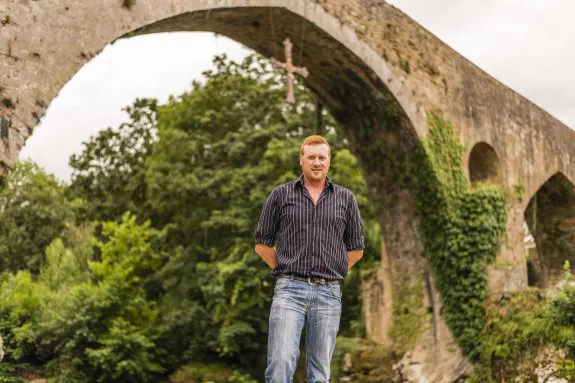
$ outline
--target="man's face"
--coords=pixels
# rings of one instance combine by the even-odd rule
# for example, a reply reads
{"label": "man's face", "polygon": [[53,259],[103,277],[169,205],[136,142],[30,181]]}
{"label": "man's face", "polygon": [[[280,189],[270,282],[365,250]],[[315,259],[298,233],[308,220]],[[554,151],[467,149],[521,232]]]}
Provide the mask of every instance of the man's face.
{"label": "man's face", "polygon": [[300,155],[300,162],[305,178],[314,182],[323,182],[327,176],[330,165],[329,149],[326,144],[319,144],[317,145],[306,145],[303,149],[303,154]]}

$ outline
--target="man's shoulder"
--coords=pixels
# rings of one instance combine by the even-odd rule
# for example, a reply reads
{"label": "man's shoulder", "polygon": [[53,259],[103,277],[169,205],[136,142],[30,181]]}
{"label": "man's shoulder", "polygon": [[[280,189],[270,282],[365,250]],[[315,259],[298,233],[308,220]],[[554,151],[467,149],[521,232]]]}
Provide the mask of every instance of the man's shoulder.
{"label": "man's shoulder", "polygon": [[287,191],[293,190],[296,182],[297,182],[297,180],[293,180],[279,185],[274,188],[271,192],[271,195],[278,194],[282,194],[286,192]]}
{"label": "man's shoulder", "polygon": [[345,187],[338,184],[332,183],[335,193],[343,195],[348,197],[352,197],[354,196],[352,192],[348,189]]}

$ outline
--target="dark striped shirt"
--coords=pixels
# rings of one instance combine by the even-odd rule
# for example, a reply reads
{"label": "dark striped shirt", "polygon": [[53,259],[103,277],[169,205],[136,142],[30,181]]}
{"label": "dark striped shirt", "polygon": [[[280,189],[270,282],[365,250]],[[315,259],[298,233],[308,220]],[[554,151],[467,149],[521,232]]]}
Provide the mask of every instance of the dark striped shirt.
{"label": "dark striped shirt", "polygon": [[272,271],[274,276],[285,273],[297,275],[343,280],[348,270],[348,260],[347,251],[364,249],[363,227],[359,210],[355,197],[349,190],[333,183],[327,178],[325,187],[315,205],[308,190],[303,186],[303,174],[299,179],[276,187],[267,198],[255,233],[256,243],[273,247],[278,240],[277,253],[278,266]]}

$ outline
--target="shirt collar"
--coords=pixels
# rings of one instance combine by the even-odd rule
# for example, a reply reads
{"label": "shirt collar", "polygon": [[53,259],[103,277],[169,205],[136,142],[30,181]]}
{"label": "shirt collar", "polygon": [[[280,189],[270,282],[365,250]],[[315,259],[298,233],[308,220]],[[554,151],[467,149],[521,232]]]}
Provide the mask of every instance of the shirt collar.
{"label": "shirt collar", "polygon": [[[304,185],[304,178],[303,174],[295,181],[294,186],[294,188],[301,187],[305,186]],[[333,187],[334,185],[329,177],[326,177],[326,183],[325,187],[326,189],[328,188],[333,189]]]}

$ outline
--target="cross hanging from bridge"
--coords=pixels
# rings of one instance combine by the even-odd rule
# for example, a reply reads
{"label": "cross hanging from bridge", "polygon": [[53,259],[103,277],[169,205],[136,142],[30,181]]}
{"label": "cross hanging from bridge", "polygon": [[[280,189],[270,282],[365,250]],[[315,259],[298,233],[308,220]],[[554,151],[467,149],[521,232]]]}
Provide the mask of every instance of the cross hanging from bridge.
{"label": "cross hanging from bridge", "polygon": [[286,62],[284,63],[281,62],[272,57],[272,65],[278,68],[283,69],[287,72],[286,78],[287,96],[286,101],[291,104],[295,103],[294,91],[293,87],[294,83],[294,72],[304,78],[308,77],[309,73],[306,67],[297,67],[293,65],[292,58],[292,51],[293,45],[288,37],[283,43],[285,48],[285,56]]}

